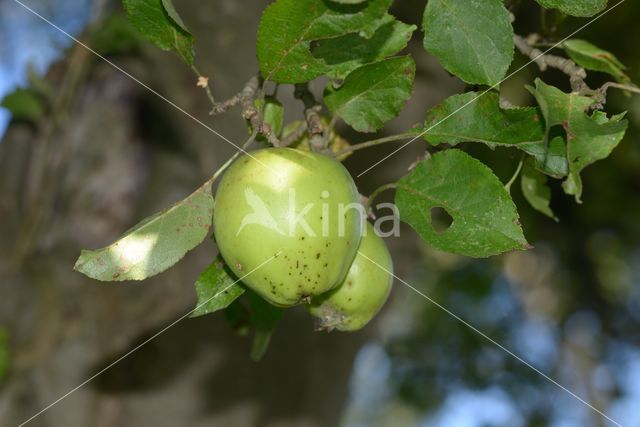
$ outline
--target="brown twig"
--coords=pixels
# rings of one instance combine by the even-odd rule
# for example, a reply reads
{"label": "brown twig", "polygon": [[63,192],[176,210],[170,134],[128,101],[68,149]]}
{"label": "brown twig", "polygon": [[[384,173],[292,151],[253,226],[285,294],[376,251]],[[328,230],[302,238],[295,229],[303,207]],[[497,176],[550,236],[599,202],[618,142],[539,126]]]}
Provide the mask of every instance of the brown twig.
{"label": "brown twig", "polygon": [[570,59],[546,53],[531,45],[535,43],[533,38],[526,39],[518,35],[514,35],[514,41],[515,45],[521,53],[527,56],[531,59],[536,62],[541,71],[545,71],[549,67],[557,69],[569,76],[571,86],[573,91],[583,93],[592,94],[593,90],[589,88],[585,81],[587,74],[585,70]]}
{"label": "brown twig", "polygon": [[214,103],[212,109],[209,114],[211,115],[215,115],[223,113],[227,111],[240,103],[240,94],[237,94],[232,97],[222,102],[218,102]]}
{"label": "brown twig", "polygon": [[280,141],[274,133],[269,124],[263,122],[262,112],[256,107],[256,99],[264,99],[264,94],[262,90],[261,91],[262,83],[260,76],[253,76],[247,83],[240,94],[240,104],[242,107],[242,116],[250,123],[252,128],[265,137],[269,143],[277,147],[280,146]]}
{"label": "brown twig", "polygon": [[213,107],[209,114],[213,115],[223,113],[236,106],[240,105],[242,109],[242,117],[250,123],[251,127],[261,135],[265,137],[269,143],[277,147],[281,145],[280,141],[268,124],[263,122],[262,112],[256,105],[257,100],[264,101],[264,93],[262,89],[262,80],[260,76],[256,75],[251,78],[245,85],[241,92],[222,102],[213,103]]}
{"label": "brown twig", "polygon": [[320,113],[322,108],[309,89],[308,84],[296,84],[294,93],[294,97],[302,101],[305,107],[305,116],[309,137],[310,145],[314,151],[321,151],[325,143],[324,132],[325,132]]}
{"label": "brown twig", "polygon": [[258,76],[253,76],[244,86],[241,91],[225,101],[217,102],[212,103],[212,109],[209,114],[211,115],[215,115],[227,112],[230,109],[244,102],[245,104],[250,99],[255,100],[257,91],[260,84],[260,80]]}

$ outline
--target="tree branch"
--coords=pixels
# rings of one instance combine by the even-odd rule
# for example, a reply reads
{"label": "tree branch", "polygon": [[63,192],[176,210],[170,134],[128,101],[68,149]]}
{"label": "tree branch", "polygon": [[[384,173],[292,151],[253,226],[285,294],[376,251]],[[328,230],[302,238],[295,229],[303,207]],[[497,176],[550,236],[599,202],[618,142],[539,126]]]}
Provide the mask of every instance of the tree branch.
{"label": "tree branch", "polygon": [[265,98],[262,89],[262,80],[260,76],[256,75],[251,78],[245,85],[241,92],[222,102],[213,103],[213,107],[209,114],[213,115],[223,113],[227,111],[231,108],[238,105],[242,106],[242,117],[249,122],[252,128],[265,137],[270,144],[277,147],[281,145],[280,141],[268,124],[263,121],[262,111],[256,105],[256,100]]}
{"label": "tree branch", "polygon": [[214,103],[212,109],[209,114],[211,115],[215,115],[223,113],[227,111],[240,103],[240,94],[238,93],[232,97],[222,102]]}
{"label": "tree branch", "polygon": [[514,35],[514,41],[515,45],[521,53],[533,60],[537,64],[541,71],[545,71],[549,67],[557,69],[569,76],[572,90],[576,92],[584,92],[591,93],[592,91],[585,82],[587,75],[585,69],[577,65],[576,63],[569,59],[543,52],[532,45],[534,41],[531,35],[528,40],[518,35]]}
{"label": "tree branch", "polygon": [[305,107],[305,117],[307,125],[307,129],[309,134],[309,141],[311,146],[314,151],[319,151],[323,149],[325,143],[324,132],[325,132],[320,113],[322,107],[317,101],[309,89],[307,84],[296,84],[295,86],[294,97],[302,101]]}
{"label": "tree branch", "polygon": [[258,76],[253,76],[246,84],[242,91],[239,95],[242,108],[242,116],[250,123],[252,128],[265,137],[269,143],[276,147],[280,146],[280,141],[274,133],[269,124],[263,122],[262,112],[256,107],[256,99],[258,98],[263,99],[263,94],[261,90],[262,84],[261,78]]}

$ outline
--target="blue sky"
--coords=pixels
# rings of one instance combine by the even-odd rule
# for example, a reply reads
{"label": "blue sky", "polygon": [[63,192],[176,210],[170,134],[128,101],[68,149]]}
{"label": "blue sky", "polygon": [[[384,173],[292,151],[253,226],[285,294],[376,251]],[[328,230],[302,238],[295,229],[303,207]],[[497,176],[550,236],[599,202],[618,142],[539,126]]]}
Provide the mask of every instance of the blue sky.
{"label": "blue sky", "polygon": [[[17,3],[13,0],[0,0],[0,66],[0,98],[11,92],[18,86],[26,86],[26,72],[30,64],[40,74],[44,74],[49,66],[71,42],[68,38]],[[40,0],[21,0],[30,7],[65,30],[73,34],[81,32],[90,14],[91,6],[91,0],[66,0],[62,1]],[[5,109],[0,108],[0,136],[5,130],[11,115]]]}

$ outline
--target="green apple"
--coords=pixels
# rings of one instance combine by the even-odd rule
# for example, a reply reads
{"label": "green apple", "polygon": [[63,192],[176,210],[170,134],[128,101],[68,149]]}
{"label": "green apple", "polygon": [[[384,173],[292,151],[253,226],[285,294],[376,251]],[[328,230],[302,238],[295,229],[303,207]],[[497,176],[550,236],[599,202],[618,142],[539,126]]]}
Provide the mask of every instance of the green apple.
{"label": "green apple", "polygon": [[234,162],[225,173],[217,190],[214,212],[214,233],[221,255],[232,270],[245,284],[274,305],[286,307],[294,305],[331,290],[342,282],[354,258],[362,235],[363,211],[357,190],[352,178],[342,164],[333,158],[325,155],[288,148],[268,148],[243,155]]}
{"label": "green apple", "polygon": [[361,329],[378,313],[386,301],[390,292],[393,280],[393,266],[391,257],[383,239],[376,234],[372,226],[367,222],[367,233],[362,237],[358,252],[343,283],[337,288],[313,299],[309,307],[311,314],[319,318],[320,328],[328,330],[337,329],[343,331],[353,331]]}

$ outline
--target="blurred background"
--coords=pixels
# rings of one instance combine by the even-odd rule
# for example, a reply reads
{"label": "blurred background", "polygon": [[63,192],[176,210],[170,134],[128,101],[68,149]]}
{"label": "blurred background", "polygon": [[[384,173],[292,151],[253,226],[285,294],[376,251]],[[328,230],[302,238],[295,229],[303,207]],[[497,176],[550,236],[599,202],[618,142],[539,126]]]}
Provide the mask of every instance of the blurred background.
{"label": "blurred background", "polygon": [[[195,306],[194,280],[217,253],[209,240],[168,271],[142,283],[99,283],[71,271],[81,248],[101,248],[143,218],[187,196],[234,153],[234,148],[53,28],[13,0],[0,0],[0,146],[0,426],[17,426]],[[263,426],[594,427],[615,425],[400,282],[396,282],[390,301],[373,323],[358,333],[317,333],[303,308],[288,310],[263,361],[254,364],[249,358],[250,339],[235,334],[221,313],[182,321],[30,422],[33,426]],[[584,204],[576,205],[554,181],[552,206],[561,221],[557,223],[529,209],[516,185],[513,190],[527,238],[536,248],[482,261],[437,252],[424,245],[407,226],[398,238],[388,238],[397,275],[626,427],[640,425],[640,100],[612,92],[606,109],[611,113],[629,110],[630,130],[611,157],[586,169]],[[20,0],[233,141],[245,140],[247,129],[236,109],[220,117],[208,117],[209,103],[189,69],[175,55],[161,51],[141,40],[123,17],[119,3],[106,0]],[[196,62],[219,100],[233,96],[257,70],[254,45],[257,25],[267,0],[173,1],[196,40]],[[386,127],[385,134],[399,133],[424,119],[429,108],[465,88],[421,48],[421,33],[417,31],[409,47],[418,65],[414,95],[399,118]],[[640,2],[628,0],[578,35],[616,54],[629,68],[632,79],[640,82],[640,57],[638,53]],[[356,181],[363,194],[402,176],[425,148],[419,140]],[[467,144],[463,148],[488,163],[506,183],[516,168],[518,153]],[[531,65],[503,84],[502,96],[513,104],[533,105],[525,88],[539,72]],[[540,10],[532,0],[515,2],[516,31],[523,35],[540,29]],[[360,152],[345,163],[355,175],[394,149],[393,145]],[[397,1],[392,11],[403,21],[418,24],[425,1]],[[290,121],[302,117],[301,106],[288,87],[279,91]],[[557,26],[556,39],[568,34],[587,21],[569,18]],[[568,91],[567,78],[550,70],[542,78]],[[342,134],[354,143],[365,139],[340,126]],[[590,73],[592,87],[601,84],[605,77]],[[514,69],[527,61],[517,54]]]}

